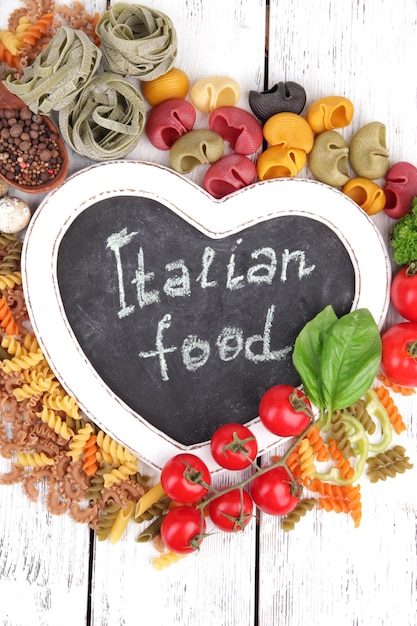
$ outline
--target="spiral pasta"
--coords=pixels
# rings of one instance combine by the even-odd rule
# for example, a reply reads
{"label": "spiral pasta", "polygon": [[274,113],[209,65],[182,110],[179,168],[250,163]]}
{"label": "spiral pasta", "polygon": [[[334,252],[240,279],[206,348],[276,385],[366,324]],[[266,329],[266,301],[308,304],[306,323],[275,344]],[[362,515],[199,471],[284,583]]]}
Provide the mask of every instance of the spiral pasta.
{"label": "spiral pasta", "polygon": [[343,455],[347,458],[353,454],[352,448],[346,429],[343,419],[344,411],[338,411],[333,414],[331,418],[331,422],[330,427],[328,434],[328,439],[337,442],[337,447],[342,451]]}
{"label": "spiral pasta", "polygon": [[21,260],[22,240],[17,240],[8,250],[6,254],[0,262],[0,275],[6,275],[10,273],[16,272],[16,279],[20,277],[20,282],[17,280],[14,282],[20,284],[21,284],[20,259]]}
{"label": "spiral pasta", "polygon": [[96,473],[99,468],[99,463],[98,463],[96,454],[98,449],[96,442],[97,438],[95,434],[92,434],[87,441],[83,451],[83,470],[88,476],[92,476]]}
{"label": "spiral pasta", "polygon": [[79,459],[90,436],[93,431],[93,428],[90,423],[86,423],[84,427],[79,429],[72,438],[69,443],[69,449],[66,456],[70,456],[75,462]]}
{"label": "spiral pasta", "polygon": [[399,434],[405,430],[406,430],[406,426],[401,415],[390,394],[388,390],[385,386],[379,386],[374,389],[377,396],[387,412],[391,423],[396,433]]}
{"label": "spiral pasta", "polygon": [[113,465],[119,465],[128,462],[133,462],[136,457],[127,449],[117,442],[109,435],[100,430],[97,434],[97,440],[96,442],[99,449],[99,453],[98,455],[99,459],[106,463]]}
{"label": "spiral pasta", "polygon": [[43,400],[45,406],[53,410],[58,411],[63,411],[67,416],[72,418],[75,420],[79,420],[81,417],[78,405],[75,399],[64,392],[60,392],[50,393],[44,395]]}
{"label": "spiral pasta", "polygon": [[96,535],[98,540],[101,541],[108,539],[110,533],[116,518],[119,512],[120,508],[113,500],[108,500],[105,505],[100,511],[98,521],[95,530]]}
{"label": "spiral pasta", "polygon": [[305,481],[312,478],[314,476],[315,472],[314,457],[315,459],[314,451],[307,437],[305,437],[300,444],[299,450],[300,458],[301,480]]}
{"label": "spiral pasta", "polygon": [[57,434],[61,436],[63,439],[68,440],[74,436],[74,432],[69,428],[65,421],[64,421],[52,410],[44,406],[43,410],[37,414],[42,420],[45,423]]}
{"label": "spiral pasta", "polygon": [[317,504],[318,500],[314,498],[305,498],[300,501],[292,511],[282,519],[282,529],[287,532],[294,529],[295,525],[300,521],[301,517],[304,517],[307,512],[312,510]]}
{"label": "spiral pasta", "polygon": [[2,327],[8,335],[20,335],[20,330],[19,326],[15,320],[8,304],[4,296],[0,296],[0,327]]}
{"label": "spiral pasta", "polygon": [[34,367],[44,359],[42,352],[38,350],[35,352],[30,352],[16,356],[9,360],[5,359],[1,364],[1,368],[5,373],[18,372],[22,370],[27,369]]}
{"label": "spiral pasta", "polygon": [[329,453],[325,443],[316,424],[313,425],[308,431],[306,435],[312,447],[318,461],[325,461],[329,459]]}
{"label": "spiral pasta", "polygon": [[21,285],[22,281],[21,274],[20,272],[12,272],[14,273],[0,275],[0,290],[10,289],[17,285]]}
{"label": "spiral pasta", "polygon": [[392,388],[393,392],[398,393],[404,396],[408,396],[412,395],[416,393],[416,389],[409,387],[404,387],[392,382],[386,375],[380,374],[377,378],[383,383],[385,387]]}
{"label": "spiral pasta", "polygon": [[17,456],[17,463],[22,466],[27,467],[39,467],[52,466],[55,462],[53,458],[49,457],[43,452],[37,453],[39,452],[28,453],[30,452],[19,452]]}
{"label": "spiral pasta", "polygon": [[41,17],[24,32],[22,39],[24,44],[28,46],[34,46],[38,40],[42,38],[49,30],[53,22],[54,18],[54,13],[45,14]]}
{"label": "spiral pasta", "polygon": [[367,473],[372,483],[382,480],[384,481],[389,477],[393,478],[399,473],[404,473],[407,469],[411,469],[413,467],[405,453],[405,447],[397,445],[392,448],[384,452],[378,454],[371,458],[367,459]]}
{"label": "spiral pasta", "polygon": [[367,433],[371,435],[375,432],[376,428],[375,422],[372,419],[366,408],[366,403],[364,399],[359,399],[358,401],[346,409],[346,411],[356,417],[362,425]]}
{"label": "spiral pasta", "polygon": [[347,479],[351,478],[354,474],[354,470],[348,460],[344,457],[343,452],[339,447],[339,445],[337,441],[331,438],[328,443],[330,456],[335,461],[337,469],[339,470],[342,477]]}
{"label": "spiral pasta", "polygon": [[187,554],[179,554],[172,552],[167,552],[152,560],[152,564],[155,569],[159,571],[165,568],[170,566],[174,563],[176,563],[187,556]]}
{"label": "spiral pasta", "polygon": [[128,461],[124,464],[120,465],[116,468],[114,468],[108,473],[104,475],[104,486],[109,487],[122,481],[126,479],[137,472],[137,464],[136,460],[134,461]]}

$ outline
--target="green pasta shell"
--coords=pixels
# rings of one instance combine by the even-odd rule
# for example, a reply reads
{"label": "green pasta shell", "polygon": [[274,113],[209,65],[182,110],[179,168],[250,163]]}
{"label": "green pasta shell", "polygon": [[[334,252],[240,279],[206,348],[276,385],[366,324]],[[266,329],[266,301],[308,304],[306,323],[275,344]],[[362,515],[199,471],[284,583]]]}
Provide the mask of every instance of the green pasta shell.
{"label": "green pasta shell", "polygon": [[383,178],[390,167],[389,154],[386,144],[386,126],[378,121],[374,121],[367,124],[359,129],[353,137],[350,144],[350,162],[353,169],[359,177],[374,179]]}
{"label": "green pasta shell", "polygon": [[348,167],[348,161],[349,149],[343,137],[336,130],[322,132],[315,139],[313,147],[309,155],[309,166],[314,177],[318,180],[331,186],[342,186],[349,180]]}
{"label": "green pasta shell", "polygon": [[225,147],[224,141],[220,135],[213,131],[204,129],[196,129],[188,132],[181,136],[173,145],[170,150],[169,157],[171,167],[179,173],[183,174],[188,173],[199,165],[213,163],[222,157],[224,153]]}

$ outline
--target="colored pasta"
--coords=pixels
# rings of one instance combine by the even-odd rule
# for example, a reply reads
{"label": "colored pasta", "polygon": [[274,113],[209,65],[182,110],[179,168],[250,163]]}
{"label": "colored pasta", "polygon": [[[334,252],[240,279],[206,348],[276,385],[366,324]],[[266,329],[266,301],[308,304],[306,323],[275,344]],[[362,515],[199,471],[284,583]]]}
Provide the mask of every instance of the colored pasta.
{"label": "colored pasta", "polygon": [[375,392],[381,402],[385,408],[388,414],[391,423],[396,433],[399,434],[405,430],[406,430],[406,426],[387,388],[383,385],[375,388]]}
{"label": "colored pasta", "polygon": [[405,448],[399,445],[397,445],[392,448],[375,456],[368,459],[367,462],[368,467],[367,472],[371,482],[385,481],[389,477],[393,478],[399,473],[404,473],[407,469],[411,469],[413,467],[405,453]]}
{"label": "colored pasta", "polygon": [[294,529],[294,527],[307,512],[312,510],[317,504],[318,500],[314,498],[303,498],[297,505],[292,512],[285,516],[282,520],[282,529],[287,532]]}

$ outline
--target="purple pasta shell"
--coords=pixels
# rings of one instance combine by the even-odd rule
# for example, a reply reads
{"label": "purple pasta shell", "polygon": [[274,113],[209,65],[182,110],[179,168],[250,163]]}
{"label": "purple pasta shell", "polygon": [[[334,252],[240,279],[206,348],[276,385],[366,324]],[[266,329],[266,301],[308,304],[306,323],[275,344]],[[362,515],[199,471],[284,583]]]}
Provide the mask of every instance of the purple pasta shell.
{"label": "purple pasta shell", "polygon": [[303,87],[297,83],[289,81],[290,82],[280,82],[276,84],[269,90],[258,92],[251,90],[249,93],[249,104],[255,116],[264,122],[277,113],[284,112],[291,112],[296,114],[300,114],[304,107],[306,102],[306,93]]}
{"label": "purple pasta shell", "polygon": [[386,182],[384,190],[386,197],[386,204],[384,210],[387,215],[395,220],[410,212],[412,204],[413,197],[417,195],[417,169],[413,164],[406,162],[397,162],[389,169],[385,177]]}
{"label": "purple pasta shell", "polygon": [[212,111],[209,117],[209,125],[210,129],[219,134],[224,140],[228,142],[234,151],[239,154],[248,155],[252,154],[258,150],[262,144],[263,138],[262,128],[258,120],[249,112],[243,109],[232,106],[223,106]]}
{"label": "purple pasta shell", "polygon": [[203,185],[204,189],[217,199],[219,199],[254,182],[257,176],[256,167],[248,157],[240,154],[231,154],[220,159],[208,168],[203,180]]}
{"label": "purple pasta shell", "polygon": [[196,111],[192,104],[185,100],[177,98],[173,98],[162,102],[155,107],[149,114],[145,129],[148,138],[152,145],[161,150],[169,150],[178,138],[193,128],[196,118]]}

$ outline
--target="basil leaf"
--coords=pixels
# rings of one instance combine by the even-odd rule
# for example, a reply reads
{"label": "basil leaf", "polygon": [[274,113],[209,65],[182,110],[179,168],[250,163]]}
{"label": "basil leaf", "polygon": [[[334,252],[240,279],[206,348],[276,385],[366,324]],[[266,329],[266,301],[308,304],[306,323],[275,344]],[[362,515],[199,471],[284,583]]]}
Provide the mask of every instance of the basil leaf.
{"label": "basil leaf", "polygon": [[330,330],[338,320],[332,306],[328,305],[310,321],[306,324],[297,337],[294,345],[293,356],[293,363],[301,379],[304,389],[310,400],[317,408],[324,409],[322,390],[321,371],[322,350],[324,342]]}
{"label": "basil leaf", "polygon": [[358,309],[342,317],[334,324],[325,340],[322,352],[321,369],[322,389],[324,405],[329,414],[333,411],[346,408],[355,402],[370,388],[379,368],[381,357],[381,340],[379,330],[371,313],[366,309]]}

